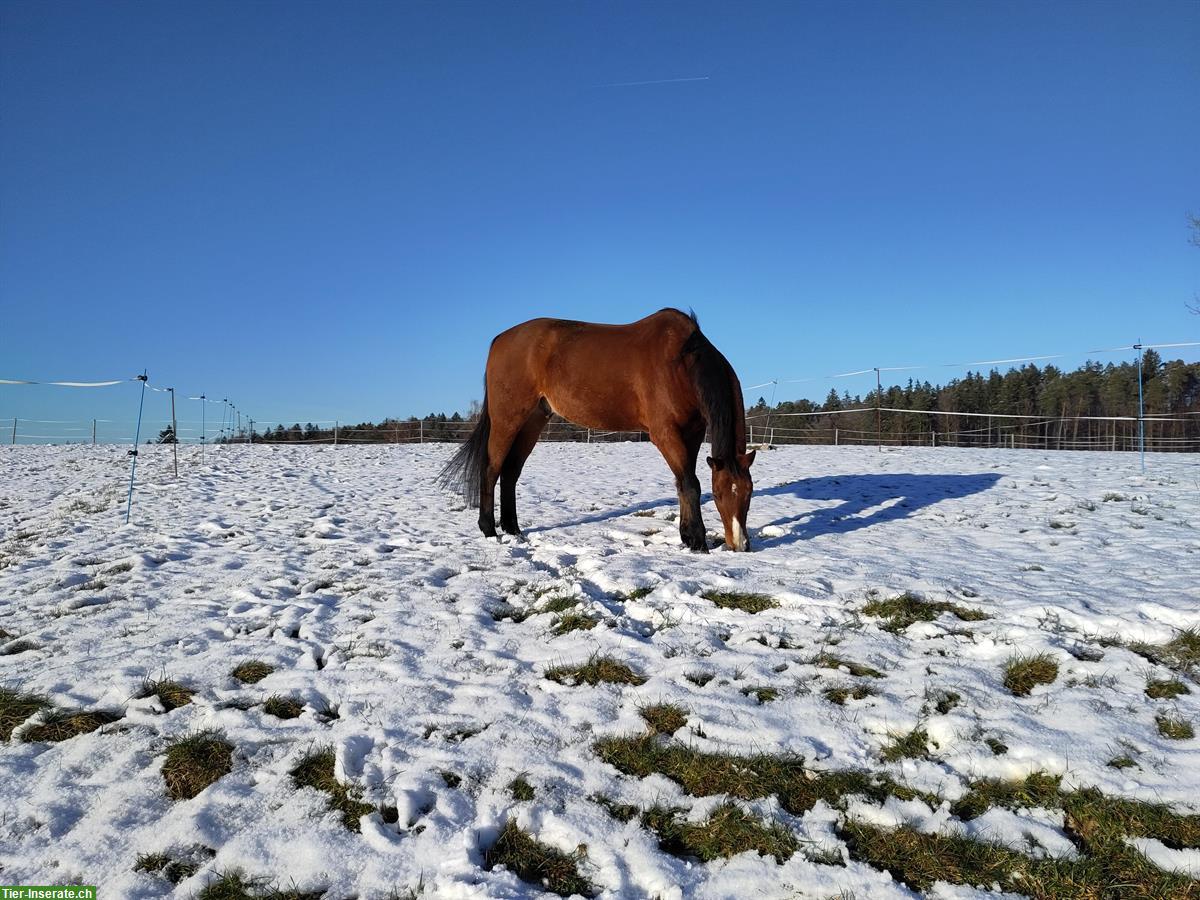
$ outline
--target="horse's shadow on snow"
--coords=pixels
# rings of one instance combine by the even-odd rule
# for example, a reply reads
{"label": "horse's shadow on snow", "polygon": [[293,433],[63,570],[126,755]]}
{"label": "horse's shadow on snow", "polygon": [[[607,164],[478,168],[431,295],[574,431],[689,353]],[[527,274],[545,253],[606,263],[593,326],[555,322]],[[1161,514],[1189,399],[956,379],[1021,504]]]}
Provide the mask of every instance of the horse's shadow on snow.
{"label": "horse's shadow on snow", "polygon": [[771,521],[762,526],[788,529],[787,533],[776,537],[759,536],[758,546],[777,546],[829,534],[840,534],[904,519],[915,512],[945,500],[959,499],[991,489],[1001,479],[999,474],[919,474],[897,473],[886,474],[824,476],[797,481],[754,492],[761,497],[789,496],[808,501],[841,501],[838,505],[821,507]]}
{"label": "horse's shadow on snow", "polygon": [[[755,545],[759,547],[779,546],[828,534],[840,534],[904,519],[917,511],[945,500],[958,499],[991,489],[1002,477],[998,474],[897,474],[884,474],[821,476],[755,490],[755,497],[791,497],[807,501],[841,501],[838,505],[821,507],[763,523],[754,530],[770,527],[788,530],[780,536],[755,535]],[[605,511],[571,520],[528,529],[529,533],[601,522],[658,508],[676,506],[677,498],[669,497]],[[711,493],[704,493],[701,498],[702,504],[711,501]],[[750,517],[754,521],[754,505]]]}

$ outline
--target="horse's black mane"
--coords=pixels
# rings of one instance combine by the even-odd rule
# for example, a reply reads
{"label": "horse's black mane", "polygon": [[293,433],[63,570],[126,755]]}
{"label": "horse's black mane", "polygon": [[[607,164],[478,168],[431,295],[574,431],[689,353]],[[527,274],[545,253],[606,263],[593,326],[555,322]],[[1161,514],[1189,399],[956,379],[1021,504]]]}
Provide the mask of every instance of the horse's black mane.
{"label": "horse's black mane", "polygon": [[736,380],[731,365],[702,332],[694,310],[687,314],[696,327],[681,349],[681,355],[697,389],[707,423],[714,457],[732,463],[737,460],[735,418],[738,405],[734,393]]}

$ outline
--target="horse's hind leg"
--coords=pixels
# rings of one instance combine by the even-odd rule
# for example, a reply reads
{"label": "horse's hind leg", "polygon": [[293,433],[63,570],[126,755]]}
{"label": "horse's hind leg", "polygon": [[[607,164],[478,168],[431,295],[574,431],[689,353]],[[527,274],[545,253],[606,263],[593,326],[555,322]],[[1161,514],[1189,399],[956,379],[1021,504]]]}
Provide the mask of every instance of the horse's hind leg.
{"label": "horse's hind leg", "polygon": [[479,526],[484,535],[490,537],[496,536],[494,491],[496,483],[517,437],[522,431],[536,404],[536,398],[531,398],[528,403],[517,404],[510,401],[493,402],[489,395],[491,426],[487,450],[487,462],[480,472],[480,487]]}
{"label": "horse's hind leg", "polygon": [[682,542],[693,551],[708,552],[707,537],[700,508],[700,484],[695,472],[697,456],[704,434],[703,429],[686,433],[672,427],[651,432],[651,440],[660,451],[674,474],[680,506],[679,530]]}
{"label": "horse's hind leg", "polygon": [[520,534],[516,511],[515,488],[526,460],[533,449],[550,417],[550,413],[543,401],[528,418],[516,437],[501,469],[500,480],[501,511],[500,526],[504,532],[515,535]]}

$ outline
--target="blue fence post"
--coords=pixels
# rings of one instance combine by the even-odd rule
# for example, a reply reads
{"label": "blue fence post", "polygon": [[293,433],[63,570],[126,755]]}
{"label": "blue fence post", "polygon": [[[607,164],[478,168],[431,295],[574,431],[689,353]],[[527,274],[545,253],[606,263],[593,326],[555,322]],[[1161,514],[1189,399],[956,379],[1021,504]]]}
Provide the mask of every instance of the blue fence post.
{"label": "blue fence post", "polygon": [[137,380],[141,382],[142,387],[139,403],[139,410],[133,449],[129,452],[132,458],[130,482],[127,504],[126,524],[130,522],[131,507],[138,455],[138,446],[140,438],[140,428],[144,403],[144,392],[148,377],[145,369],[141,376],[137,376]]}

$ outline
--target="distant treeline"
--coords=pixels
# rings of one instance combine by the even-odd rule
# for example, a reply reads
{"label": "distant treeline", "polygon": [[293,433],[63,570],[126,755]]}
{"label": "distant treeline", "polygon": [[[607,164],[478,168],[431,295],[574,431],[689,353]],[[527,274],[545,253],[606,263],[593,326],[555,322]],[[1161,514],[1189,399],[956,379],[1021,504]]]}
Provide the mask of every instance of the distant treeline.
{"label": "distant treeline", "polygon": [[[804,400],[782,402],[771,409],[762,397],[746,413],[753,425],[817,431],[840,427],[850,431],[875,432],[876,408],[975,414],[970,416],[951,416],[911,412],[880,412],[880,430],[884,434],[928,443],[930,433],[956,434],[961,444],[996,442],[1001,429],[1031,433],[1036,430],[1054,447],[1054,441],[1077,443],[1130,433],[1132,424],[1074,417],[1136,417],[1138,413],[1138,368],[1136,362],[1113,364],[1090,362],[1068,373],[1053,365],[1028,364],[1002,372],[970,373],[943,386],[909,380],[907,385],[884,388],[879,398],[873,390],[864,397],[831,390],[822,404]],[[1145,415],[1178,418],[1185,421],[1155,423],[1151,426],[1154,438],[1200,438],[1200,363],[1164,362],[1154,350],[1146,350],[1143,357],[1143,387]],[[814,413],[862,409],[859,415],[789,417],[787,413]],[[1040,417],[1043,421],[1002,419],[1003,415]]]}
{"label": "distant treeline", "polygon": [[[906,385],[885,388],[878,399],[874,390],[864,396],[830,391],[823,403],[802,399],[782,402],[771,408],[762,396],[745,411],[758,441],[770,436],[764,429],[771,429],[776,441],[821,440],[836,427],[849,435],[876,432],[876,407],[937,412],[882,412],[877,416],[882,434],[899,442],[930,443],[932,433],[942,433],[948,443],[985,445],[998,442],[1004,433],[1035,435],[1047,446],[1076,446],[1132,434],[1131,423],[1075,417],[1137,417],[1138,408],[1137,363],[1105,364],[1090,362],[1068,373],[1051,364],[1041,367],[1031,363],[1008,371],[971,372],[942,386],[910,380]],[[1142,361],[1145,415],[1177,418],[1185,421],[1151,423],[1149,432],[1156,440],[1200,438],[1200,363],[1164,362],[1154,350],[1146,350]],[[464,440],[478,415],[477,403],[467,414],[440,414],[337,426],[337,440],[349,443],[402,443]],[[294,423],[221,439],[225,443],[253,441],[257,443],[326,443],[335,440],[335,428],[325,425]],[[549,440],[637,440],[638,434],[591,432],[555,416],[543,437]],[[1023,421],[998,418],[1005,415],[1041,417]],[[937,413],[971,413],[967,416],[946,416]],[[823,412],[842,414],[795,416]]]}

